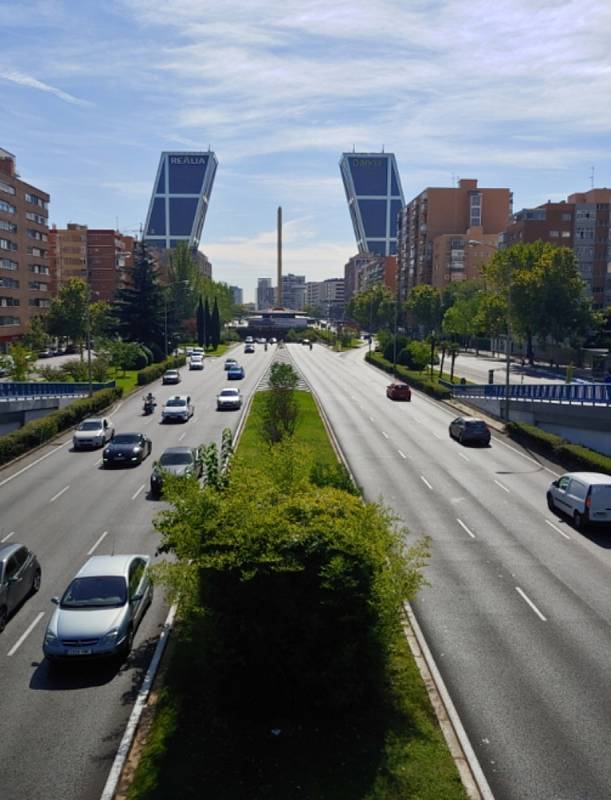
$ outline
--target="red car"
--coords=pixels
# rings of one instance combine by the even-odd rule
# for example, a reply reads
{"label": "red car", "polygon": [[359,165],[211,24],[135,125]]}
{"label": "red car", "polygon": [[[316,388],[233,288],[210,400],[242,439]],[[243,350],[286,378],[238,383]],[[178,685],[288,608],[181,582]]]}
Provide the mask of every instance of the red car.
{"label": "red car", "polygon": [[398,400],[411,401],[411,392],[410,388],[407,384],[395,382],[387,386],[386,393],[387,397],[394,400]]}

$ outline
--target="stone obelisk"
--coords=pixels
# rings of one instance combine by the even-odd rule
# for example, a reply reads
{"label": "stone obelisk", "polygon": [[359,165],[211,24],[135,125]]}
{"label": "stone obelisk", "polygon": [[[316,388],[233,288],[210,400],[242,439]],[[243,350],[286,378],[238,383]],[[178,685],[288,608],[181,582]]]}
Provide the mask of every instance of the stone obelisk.
{"label": "stone obelisk", "polygon": [[277,305],[282,307],[283,303],[282,271],[282,207],[279,206],[277,212]]}

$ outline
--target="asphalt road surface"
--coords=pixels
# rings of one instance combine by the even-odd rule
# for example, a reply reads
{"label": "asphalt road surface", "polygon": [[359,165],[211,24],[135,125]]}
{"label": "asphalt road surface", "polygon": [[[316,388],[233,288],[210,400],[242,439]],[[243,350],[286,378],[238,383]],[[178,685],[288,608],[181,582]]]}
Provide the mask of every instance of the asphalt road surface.
{"label": "asphalt road surface", "polygon": [[456,412],[415,391],[411,403],[395,403],[384,396],[389,377],[363,362],[363,350],[337,354],[317,345],[312,350],[292,344],[289,351],[321,400],[357,481],[368,499],[384,501],[409,529],[408,542],[427,534],[431,539],[431,558],[426,573],[429,583],[415,602],[415,612],[497,800],[608,800],[611,796],[611,761],[607,755],[611,734],[611,533],[590,531],[582,535],[546,507],[546,490],[554,475],[550,467],[498,435],[489,448],[463,447],[448,437],[448,424]]}
{"label": "asphalt road surface", "polygon": [[[152,464],[166,447],[182,444],[195,446],[212,441],[220,442],[223,427],[236,428],[240,412],[216,412],[215,395],[225,385],[239,386],[246,397],[252,392],[271,361],[275,346],[266,351],[258,345],[254,354],[247,355],[237,346],[232,353],[246,369],[246,379],[228,383],[221,358],[207,358],[204,372],[181,369],[183,381],[176,386],[150,385],[159,403],[154,416],[142,416],[142,397],[149,387],[124,400],[112,415],[117,432],[144,431],[153,441],[152,456],[135,468],[102,470],[101,451],[71,452],[71,432],[16,465],[0,471],[0,539],[27,544],[37,555],[43,568],[41,592],[24,603],[0,635],[0,796],[1,800],[98,800],[138,690],[168,610],[160,588],[137,633],[131,658],[123,665],[73,664],[50,672],[41,648],[44,629],[54,608],[49,599],[61,593],[90,554],[131,553],[154,554],[160,540],[151,523],[162,504],[147,498]],[[160,425],[162,402],[173,394],[191,394],[195,407],[195,416],[185,424]]]}
{"label": "asphalt road surface", "polygon": [[[494,356],[484,353],[477,355],[473,353],[461,352],[455,359],[455,375],[466,379],[474,383],[487,384],[489,370],[493,370],[493,384],[505,384],[506,374],[506,362],[504,356]],[[510,367],[510,384],[565,383],[565,372],[561,370],[555,370],[539,367],[531,367],[527,364],[522,366],[520,360],[512,360]],[[450,361],[447,356],[444,365],[444,372],[450,372]]]}

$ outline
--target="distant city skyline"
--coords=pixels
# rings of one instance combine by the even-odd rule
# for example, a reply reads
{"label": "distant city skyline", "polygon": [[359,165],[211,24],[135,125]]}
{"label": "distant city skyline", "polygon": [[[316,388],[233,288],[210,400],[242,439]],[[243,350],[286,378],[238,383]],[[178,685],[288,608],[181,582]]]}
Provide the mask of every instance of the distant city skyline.
{"label": "distant city skyline", "polygon": [[339,0],[335,3],[228,0],[208,5],[194,0],[119,0],[111,4],[71,3],[66,0],[8,0],[0,8],[4,36],[0,70],[2,132],[0,146],[15,154],[22,179],[51,193],[49,222],[63,228],[70,222],[135,234],[146,220],[152,180],[162,151],[215,151],[219,164],[200,248],[212,261],[215,279],[244,287],[246,301],[253,301],[258,276],[275,274],[276,207],[284,209],[284,270],[313,281],[339,276],[356,249],[338,166],[342,152],[394,152],[406,203],[427,187],[454,187],[460,177],[477,179],[481,187],[510,187],[515,211],[611,184],[611,111],[609,106],[608,43],[611,39],[611,6],[603,0],[557,2],[514,0],[492,6],[483,0],[465,4],[455,0],[406,3],[402,0]]}

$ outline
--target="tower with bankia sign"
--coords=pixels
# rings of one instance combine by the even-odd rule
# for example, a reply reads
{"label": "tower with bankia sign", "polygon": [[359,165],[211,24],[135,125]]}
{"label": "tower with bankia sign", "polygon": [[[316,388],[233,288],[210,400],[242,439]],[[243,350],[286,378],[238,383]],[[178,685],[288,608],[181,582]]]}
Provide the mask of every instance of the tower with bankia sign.
{"label": "tower with bankia sign", "polygon": [[361,153],[353,152],[341,154],[340,168],[359,253],[377,256],[395,256],[397,249],[397,219],[404,202],[400,179],[394,153]]}
{"label": "tower with bankia sign", "polygon": [[163,152],[160,159],[145,225],[144,238],[149,245],[160,250],[171,250],[181,242],[187,243],[195,252],[198,248],[208,207],[218,163],[215,153],[209,150],[200,152]]}

